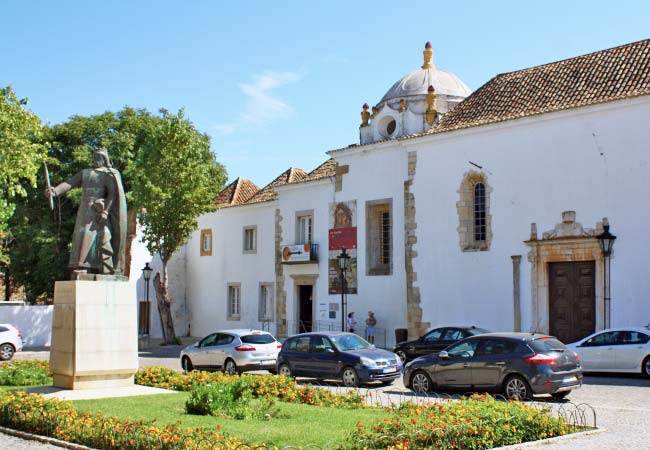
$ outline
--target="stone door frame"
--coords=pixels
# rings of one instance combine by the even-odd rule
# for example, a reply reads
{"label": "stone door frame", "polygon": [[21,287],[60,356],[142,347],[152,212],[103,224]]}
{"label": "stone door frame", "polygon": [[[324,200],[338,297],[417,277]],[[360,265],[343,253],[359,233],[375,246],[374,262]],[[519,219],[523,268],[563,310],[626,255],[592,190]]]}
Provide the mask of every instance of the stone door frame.
{"label": "stone door frame", "polygon": [[536,224],[531,224],[531,239],[525,242],[530,248],[528,255],[528,260],[531,264],[531,286],[532,320],[531,331],[536,331],[542,333],[549,333],[550,325],[550,303],[549,263],[556,262],[570,262],[593,261],[595,268],[594,272],[595,294],[595,331],[604,329],[604,258],[597,235],[603,231],[602,222],[598,222],[595,229],[584,229],[580,224],[575,222],[575,211],[566,211],[562,213],[563,221],[555,226],[553,230],[543,233],[542,239],[538,241]]}
{"label": "stone door frame", "polygon": [[318,278],[318,274],[291,274],[290,277],[293,281],[293,311],[294,321],[297,327],[300,321],[300,286],[312,286],[312,309],[311,314],[312,318],[312,322],[316,322],[313,320],[316,316],[314,309],[313,309],[316,304],[316,283]]}

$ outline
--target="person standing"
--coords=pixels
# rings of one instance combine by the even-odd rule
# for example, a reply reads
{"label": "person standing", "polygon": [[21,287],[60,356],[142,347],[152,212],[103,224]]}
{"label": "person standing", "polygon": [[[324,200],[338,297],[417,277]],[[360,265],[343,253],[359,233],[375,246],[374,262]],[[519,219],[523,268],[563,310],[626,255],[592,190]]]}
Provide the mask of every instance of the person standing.
{"label": "person standing", "polygon": [[347,320],[348,332],[354,333],[354,329],[356,325],[357,322],[355,318],[354,317],[354,312],[349,312]]}
{"label": "person standing", "polygon": [[377,323],[377,320],[373,311],[370,310],[366,319],[366,331],[367,339],[369,343],[374,344],[375,336],[375,327]]}

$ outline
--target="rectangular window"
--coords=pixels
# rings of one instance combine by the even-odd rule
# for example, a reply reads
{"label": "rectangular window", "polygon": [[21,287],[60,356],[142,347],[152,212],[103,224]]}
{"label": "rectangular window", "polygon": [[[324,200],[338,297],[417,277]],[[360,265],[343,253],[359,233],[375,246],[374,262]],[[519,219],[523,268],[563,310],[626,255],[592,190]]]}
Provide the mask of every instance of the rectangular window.
{"label": "rectangular window", "polygon": [[200,256],[212,256],[212,229],[202,229],[200,236]]}
{"label": "rectangular window", "polygon": [[273,321],[273,285],[270,283],[263,283],[260,284],[258,316],[259,316],[259,321],[264,322],[269,321]]}
{"label": "rectangular window", "polygon": [[241,311],[241,286],[238,284],[228,284],[228,309],[227,320],[239,320]]}
{"label": "rectangular window", "polygon": [[299,215],[297,218],[297,229],[296,244],[313,243],[313,217],[310,213],[309,215]]}
{"label": "rectangular window", "polygon": [[392,274],[392,199],[373,201],[366,203],[366,241],[367,275],[388,275]]}
{"label": "rectangular window", "polygon": [[243,232],[243,249],[244,253],[256,253],[256,234],[257,226],[249,226],[248,227],[244,227]]}

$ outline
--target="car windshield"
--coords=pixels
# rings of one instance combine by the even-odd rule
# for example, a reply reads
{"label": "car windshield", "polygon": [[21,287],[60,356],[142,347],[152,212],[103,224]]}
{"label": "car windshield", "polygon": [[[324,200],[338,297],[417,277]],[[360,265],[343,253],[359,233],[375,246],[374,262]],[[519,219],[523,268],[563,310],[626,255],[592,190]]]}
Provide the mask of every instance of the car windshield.
{"label": "car windshield", "polygon": [[346,334],[342,335],[332,336],[330,337],[339,351],[347,351],[354,350],[367,349],[372,348],[370,344],[362,338],[356,335],[350,334]]}
{"label": "car windshield", "polygon": [[242,343],[253,344],[269,344],[275,342],[275,340],[272,335],[266,334],[252,334],[248,335],[244,335],[240,337]]}
{"label": "car windshield", "polygon": [[568,348],[561,342],[553,337],[542,337],[534,340],[529,343],[530,347],[537,353],[541,353],[553,351],[557,351],[562,352]]}

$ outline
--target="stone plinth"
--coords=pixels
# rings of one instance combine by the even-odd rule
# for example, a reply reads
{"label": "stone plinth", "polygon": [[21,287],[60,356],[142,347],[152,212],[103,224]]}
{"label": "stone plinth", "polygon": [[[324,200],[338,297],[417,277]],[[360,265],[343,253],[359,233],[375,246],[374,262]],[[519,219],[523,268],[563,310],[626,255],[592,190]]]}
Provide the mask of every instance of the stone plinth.
{"label": "stone plinth", "polygon": [[133,385],[134,375],[138,368],[138,350],[136,296],[136,288],[134,283],[115,281],[59,281],[55,283],[54,306],[50,360],[50,368],[53,374],[54,386],[67,389],[90,389],[129,386]]}

